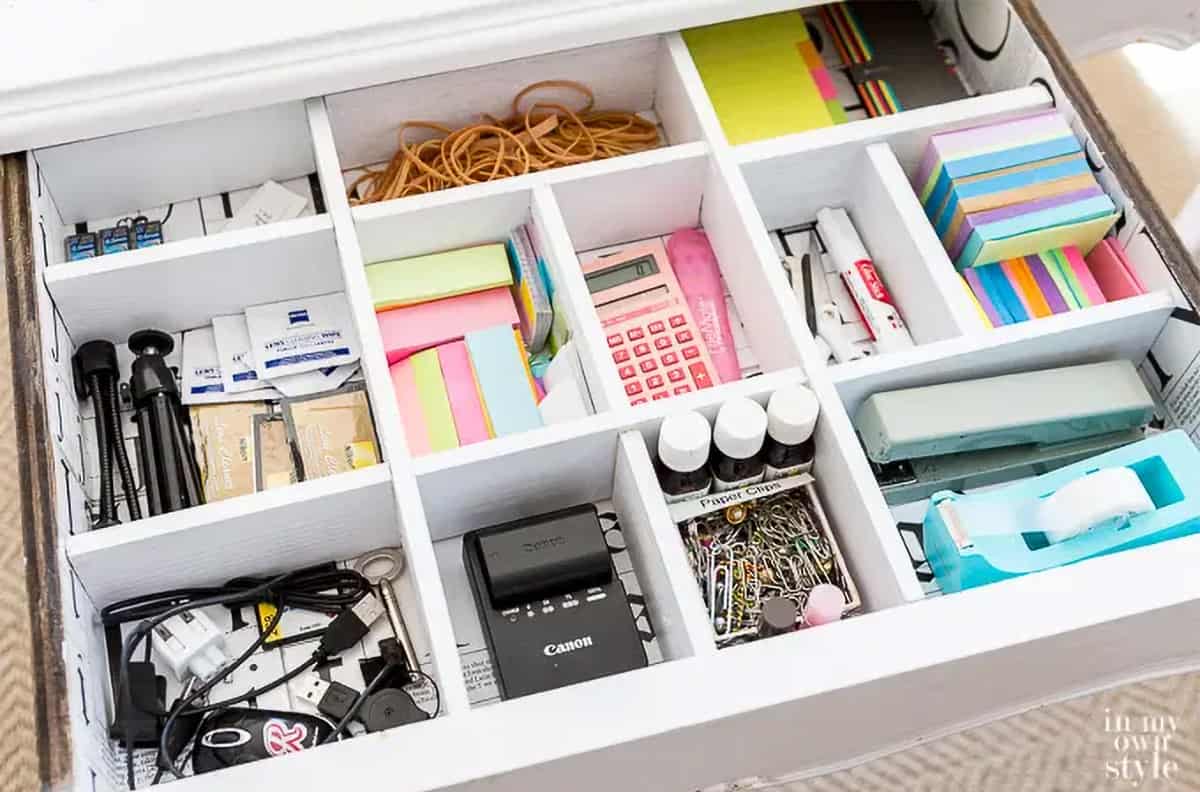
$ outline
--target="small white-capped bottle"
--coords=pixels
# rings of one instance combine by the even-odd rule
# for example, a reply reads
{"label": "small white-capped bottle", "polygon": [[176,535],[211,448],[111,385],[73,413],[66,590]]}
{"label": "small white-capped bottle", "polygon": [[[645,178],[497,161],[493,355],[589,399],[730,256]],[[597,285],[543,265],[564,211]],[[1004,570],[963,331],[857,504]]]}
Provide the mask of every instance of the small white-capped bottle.
{"label": "small white-capped bottle", "polygon": [[690,411],[666,417],[659,428],[657,474],[667,502],[673,503],[708,494],[712,481],[708,468],[712,431],[707,420],[700,413]]}
{"label": "small white-capped bottle", "polygon": [[768,401],[767,412],[767,434],[764,444],[763,452],[765,467],[764,480],[772,480],[809,472],[813,465],[815,450],[813,435],[819,412],[819,403],[814,393],[804,385],[794,385],[777,390]]}
{"label": "small white-capped bottle", "polygon": [[767,416],[763,408],[751,399],[740,397],[726,402],[718,413],[713,432],[713,449],[710,466],[713,476],[713,490],[717,492],[739,488],[761,482],[764,474],[762,448],[767,428]]}

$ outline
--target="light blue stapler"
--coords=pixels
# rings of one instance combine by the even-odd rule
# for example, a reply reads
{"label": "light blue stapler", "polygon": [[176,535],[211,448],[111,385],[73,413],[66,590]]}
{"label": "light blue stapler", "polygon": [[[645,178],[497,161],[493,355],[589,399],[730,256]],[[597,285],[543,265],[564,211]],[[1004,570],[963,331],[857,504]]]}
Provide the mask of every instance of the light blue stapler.
{"label": "light blue stapler", "polygon": [[1200,452],[1185,433],[1177,430],[1155,436],[1027,480],[985,492],[965,495],[945,490],[934,495],[924,521],[924,550],[940,587],[947,593],[1200,532]]}

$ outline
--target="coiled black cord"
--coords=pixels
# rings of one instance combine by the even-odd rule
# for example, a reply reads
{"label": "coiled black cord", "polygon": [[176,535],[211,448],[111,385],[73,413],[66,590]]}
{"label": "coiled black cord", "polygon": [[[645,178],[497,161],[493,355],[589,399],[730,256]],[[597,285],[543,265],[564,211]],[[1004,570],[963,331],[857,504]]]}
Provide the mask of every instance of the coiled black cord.
{"label": "coiled black cord", "polygon": [[99,519],[94,527],[102,528],[117,524],[118,520],[113,487],[113,473],[111,465],[111,440],[109,436],[108,407],[106,399],[107,389],[103,386],[103,381],[98,373],[90,373],[87,377],[88,390],[91,396],[94,411],[99,463],[100,490],[99,507]]}
{"label": "coiled black cord", "polygon": [[120,474],[124,494],[129,511],[131,520],[141,519],[142,515],[137,495],[137,488],[124,440],[124,434],[121,429],[121,420],[116,379],[109,377],[104,382],[107,405],[109,409],[107,414],[111,424],[109,428],[113,434],[110,440]]}

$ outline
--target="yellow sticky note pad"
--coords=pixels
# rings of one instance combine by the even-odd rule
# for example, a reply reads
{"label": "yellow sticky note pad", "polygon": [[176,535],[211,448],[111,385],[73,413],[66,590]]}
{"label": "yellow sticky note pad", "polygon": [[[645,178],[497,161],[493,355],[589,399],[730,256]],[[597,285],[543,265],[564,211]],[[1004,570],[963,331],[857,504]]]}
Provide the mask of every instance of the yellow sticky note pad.
{"label": "yellow sticky note pad", "polygon": [[429,437],[430,452],[457,448],[459,443],[451,409],[436,349],[432,348],[413,355],[411,361],[419,399]]}
{"label": "yellow sticky note pad", "polygon": [[1008,238],[985,242],[974,262],[969,266],[979,266],[1044,251],[1075,245],[1087,256],[1116,222],[1117,214],[1112,214],[1081,223],[1053,227]]}
{"label": "yellow sticky note pad", "polygon": [[448,251],[410,258],[372,263],[365,270],[375,310],[380,311],[512,284],[512,276],[504,244],[496,243]]}
{"label": "yellow sticky note pad", "polygon": [[683,35],[729,143],[738,144],[833,125],[834,120],[798,45],[810,41],[803,17],[795,10],[685,30]]}

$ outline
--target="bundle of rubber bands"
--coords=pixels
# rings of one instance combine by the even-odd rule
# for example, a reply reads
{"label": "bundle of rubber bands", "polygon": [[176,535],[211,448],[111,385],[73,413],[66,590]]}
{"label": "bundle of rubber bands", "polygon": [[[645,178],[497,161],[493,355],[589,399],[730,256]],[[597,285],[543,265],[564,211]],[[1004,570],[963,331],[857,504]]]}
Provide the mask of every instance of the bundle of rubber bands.
{"label": "bundle of rubber bands", "polygon": [[[399,149],[383,169],[368,169],[349,186],[350,204],[365,204],[540,171],[561,166],[598,160],[653,148],[660,144],[656,124],[631,112],[594,110],[595,98],[588,86],[568,80],[547,80],[527,86],[513,98],[511,116],[502,120],[483,114],[481,122],[456,129],[431,121],[407,121],[398,128]],[[561,102],[531,96],[537,91],[564,89],[580,94],[582,107],[574,109]],[[434,135],[413,143],[405,138],[410,131]]]}

